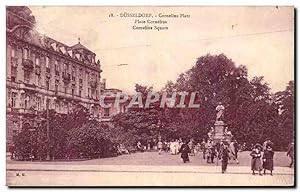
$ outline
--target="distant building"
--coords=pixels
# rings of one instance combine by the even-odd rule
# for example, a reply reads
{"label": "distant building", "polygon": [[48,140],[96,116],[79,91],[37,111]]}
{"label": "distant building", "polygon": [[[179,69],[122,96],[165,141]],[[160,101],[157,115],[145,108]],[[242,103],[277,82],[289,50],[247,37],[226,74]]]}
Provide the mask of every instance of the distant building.
{"label": "distant building", "polygon": [[[122,93],[122,91],[118,89],[110,88],[106,88],[106,81],[104,78],[102,84],[102,89],[101,89],[103,94],[107,93],[108,92],[113,94],[109,96],[105,96],[104,103],[108,105],[109,105],[110,103],[111,107],[105,108],[103,108],[103,112],[101,120],[104,121],[110,121],[112,117],[113,116],[119,113],[122,113],[127,111],[127,110],[126,106],[128,105],[128,101],[121,103],[116,106],[115,103],[117,93]],[[122,95],[121,98],[123,97]]]}
{"label": "distant building", "polygon": [[9,145],[12,141],[12,137],[23,129],[36,126],[35,120],[40,112],[46,110],[47,106],[57,112],[66,114],[72,111],[72,108],[79,103],[88,109],[92,117],[100,119],[103,113],[106,119],[107,112],[100,108],[99,99],[101,91],[101,75],[100,62],[96,60],[96,54],[85,47],[79,41],[77,45],[69,46],[44,35],[34,30],[35,18],[31,14],[31,10],[27,7],[20,6],[16,7],[7,7],[6,17],[7,21],[6,32],[7,40],[6,77],[7,105],[6,103],[7,119],[7,140]]}

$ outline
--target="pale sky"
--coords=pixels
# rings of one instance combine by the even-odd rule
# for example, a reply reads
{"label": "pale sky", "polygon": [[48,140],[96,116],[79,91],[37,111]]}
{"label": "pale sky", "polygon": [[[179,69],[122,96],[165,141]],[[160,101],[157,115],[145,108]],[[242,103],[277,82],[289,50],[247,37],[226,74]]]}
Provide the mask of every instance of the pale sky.
{"label": "pale sky", "polygon": [[[179,74],[191,68],[195,63],[197,58],[208,53],[215,54],[223,53],[237,64],[247,65],[249,78],[256,76],[264,76],[266,82],[270,84],[273,92],[285,89],[288,81],[293,80],[294,72],[294,11],[292,7],[171,7],[30,7],[37,21],[37,30],[46,35],[70,46],[76,44],[79,36],[82,44],[97,54],[97,58],[101,60],[102,78],[107,78],[107,87],[120,89],[126,92],[133,92],[135,83],[152,86],[157,90],[161,89],[168,80],[175,81]],[[118,14],[125,12],[132,13],[151,13],[155,16],[159,13],[168,14],[189,14],[191,18],[149,18],[153,20],[167,20],[169,29],[165,31],[147,30],[132,30],[136,18],[108,17],[109,13]],[[150,24],[139,24],[136,26],[155,26]],[[120,64],[129,64],[126,66],[116,66]]]}

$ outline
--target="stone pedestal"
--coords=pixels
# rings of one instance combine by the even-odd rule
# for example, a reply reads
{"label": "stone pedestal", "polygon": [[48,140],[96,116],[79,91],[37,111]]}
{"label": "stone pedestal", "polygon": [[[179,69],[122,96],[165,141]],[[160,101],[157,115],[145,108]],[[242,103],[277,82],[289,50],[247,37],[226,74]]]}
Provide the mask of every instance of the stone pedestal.
{"label": "stone pedestal", "polygon": [[214,133],[215,133],[213,138],[214,138],[215,141],[218,142],[225,139],[224,132],[224,127],[225,125],[223,121],[216,121],[214,125]]}

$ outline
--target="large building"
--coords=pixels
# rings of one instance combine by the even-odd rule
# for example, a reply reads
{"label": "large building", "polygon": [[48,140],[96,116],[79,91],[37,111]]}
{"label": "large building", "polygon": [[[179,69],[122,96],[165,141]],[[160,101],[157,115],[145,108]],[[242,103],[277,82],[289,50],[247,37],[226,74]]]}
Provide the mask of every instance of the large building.
{"label": "large building", "polygon": [[77,45],[70,46],[46,36],[34,30],[35,22],[35,18],[31,14],[31,10],[27,7],[7,7],[6,17],[7,21],[6,30],[7,46],[6,71],[7,111],[7,140],[9,145],[12,141],[12,137],[19,132],[25,127],[31,127],[36,126],[35,120],[40,112],[46,110],[47,106],[59,113],[69,113],[75,105],[80,104],[84,106],[89,110],[92,117],[97,118],[101,120],[102,116],[107,116],[100,107],[99,102],[99,97],[101,93],[102,87],[100,80],[101,74],[100,62],[96,60],[96,54],[84,46],[79,41]]}

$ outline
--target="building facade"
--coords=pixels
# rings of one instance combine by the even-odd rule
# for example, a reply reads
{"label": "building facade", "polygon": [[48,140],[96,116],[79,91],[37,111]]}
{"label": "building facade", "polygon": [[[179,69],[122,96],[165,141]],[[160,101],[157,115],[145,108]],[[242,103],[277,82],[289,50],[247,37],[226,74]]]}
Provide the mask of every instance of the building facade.
{"label": "building facade", "polygon": [[6,17],[7,21],[6,28],[6,36],[7,40],[6,45],[7,54],[6,63],[6,92],[7,100],[6,104],[7,118],[7,139],[8,145],[12,143],[12,137],[24,128],[32,127],[36,126],[35,120],[37,119],[39,113],[47,109],[45,108],[53,109],[59,113],[70,113],[76,104],[81,104],[89,110],[92,117],[100,119],[103,112],[99,104],[99,97],[101,93],[101,68],[99,60],[96,62],[96,54],[85,47],[79,41],[77,45],[69,46],[63,43],[41,34],[34,29],[35,23],[35,18],[31,14],[31,10],[27,7],[7,7]]}

